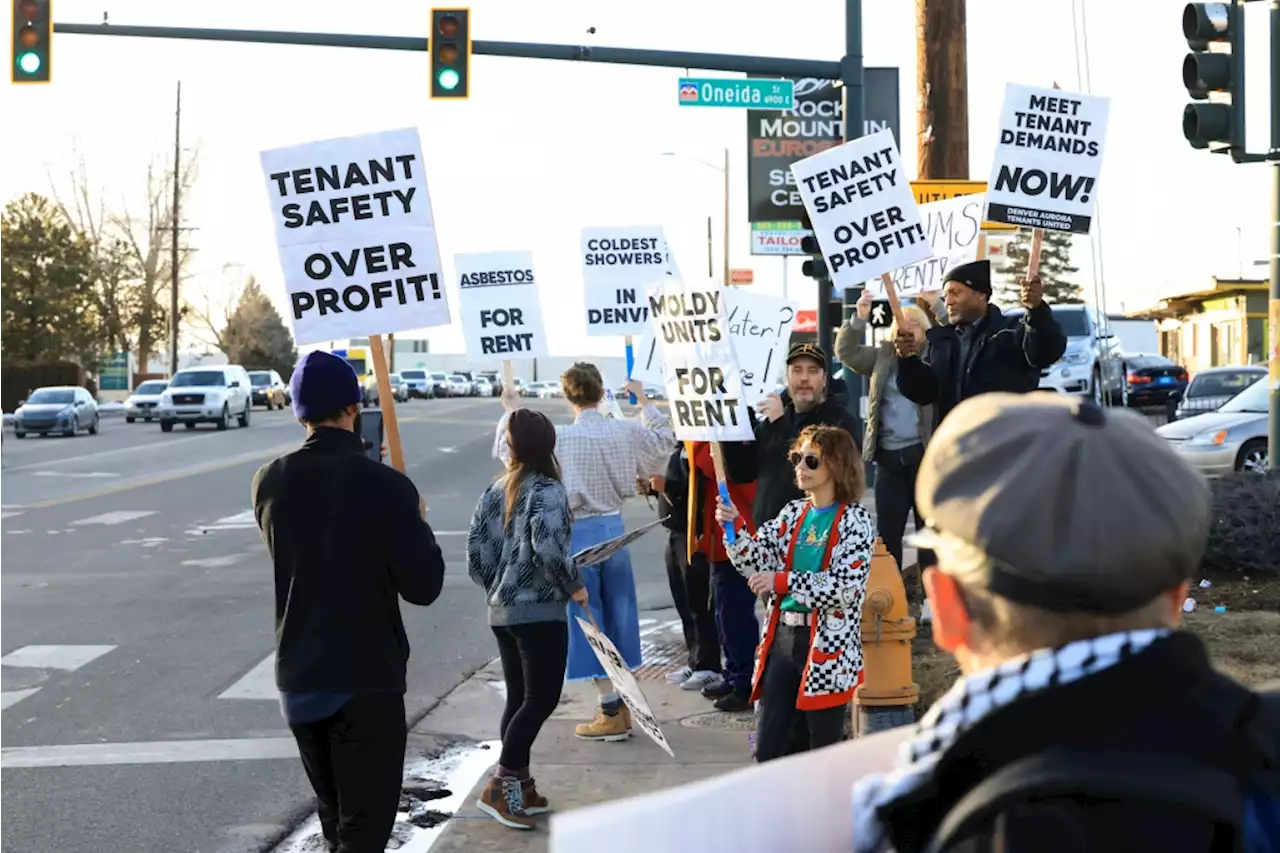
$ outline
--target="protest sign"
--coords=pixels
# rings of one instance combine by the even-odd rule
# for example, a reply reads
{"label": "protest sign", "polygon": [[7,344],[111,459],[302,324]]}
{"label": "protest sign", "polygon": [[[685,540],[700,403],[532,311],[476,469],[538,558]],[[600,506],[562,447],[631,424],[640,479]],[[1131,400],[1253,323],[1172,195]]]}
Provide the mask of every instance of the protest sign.
{"label": "protest sign", "polygon": [[608,637],[580,617],[574,616],[616,691],[630,709],[633,723],[637,726],[670,756],[674,758],[674,754],[647,702],[634,676],[624,662],[621,655]]}
{"label": "protest sign", "polygon": [[[920,205],[919,209],[933,256],[927,260],[894,270],[891,274],[897,294],[901,297],[908,297],[942,290],[945,273],[956,265],[975,260],[978,254],[980,236],[985,206],[985,194],[973,194]],[[885,296],[883,284],[878,278],[867,282],[867,287],[876,298]]]}
{"label": "protest sign", "polygon": [[450,318],[420,142],[416,127],[352,137],[333,139],[261,152],[261,159],[290,309],[290,321],[297,344],[376,335],[449,324]]}
{"label": "protest sign", "polygon": [[1021,226],[1085,234],[1089,232],[1097,194],[1110,101],[1105,97],[1011,84],[1007,85],[995,156],[987,193],[986,219]]}
{"label": "protest sign", "polygon": [[471,359],[527,357],[544,357],[549,354],[543,325],[531,251],[460,254],[455,256],[455,266],[459,279],[460,308],[467,351]]}
{"label": "protest sign", "polygon": [[651,285],[648,293],[653,332],[660,345],[673,424],[677,438],[684,441],[749,441],[754,439],[748,418],[741,374],[727,329],[724,290],[717,281],[706,280],[694,283],[673,278]]}
{"label": "protest sign", "polygon": [[586,314],[586,332],[588,336],[611,336],[639,334],[647,330],[649,322],[646,289],[650,284],[667,276],[669,269],[668,247],[661,226],[636,226],[632,227],[598,227],[584,228],[581,234],[581,246]]}
{"label": "protest sign", "polygon": [[[748,406],[753,405],[770,393],[777,377],[782,370],[798,305],[797,301],[739,289],[727,289],[723,296],[727,310],[726,323],[742,377],[743,397]],[[644,382],[665,383],[662,350],[650,333],[638,339],[637,360],[632,376]]]}
{"label": "protest sign", "polygon": [[791,166],[835,287],[856,287],[889,271],[929,258],[932,251],[923,228],[916,200],[903,170],[892,132],[886,130],[848,142],[795,163]]}
{"label": "protest sign", "polygon": [[662,522],[662,519],[657,519],[622,535],[584,549],[573,555],[573,563],[579,570],[603,562]]}

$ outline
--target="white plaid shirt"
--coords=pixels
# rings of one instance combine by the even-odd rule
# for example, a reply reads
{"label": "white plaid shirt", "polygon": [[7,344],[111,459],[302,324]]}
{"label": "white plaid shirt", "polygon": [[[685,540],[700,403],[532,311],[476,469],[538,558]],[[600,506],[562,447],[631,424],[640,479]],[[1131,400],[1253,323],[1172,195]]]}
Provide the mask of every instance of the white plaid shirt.
{"label": "white plaid shirt", "polygon": [[[619,513],[625,500],[636,495],[635,479],[663,472],[677,443],[669,420],[653,403],[644,405],[639,419],[616,419],[606,417],[597,410],[584,410],[572,424],[556,426],[557,441],[555,449],[574,520]],[[506,431],[509,414],[504,414],[496,428],[494,456],[505,464],[509,458]]]}

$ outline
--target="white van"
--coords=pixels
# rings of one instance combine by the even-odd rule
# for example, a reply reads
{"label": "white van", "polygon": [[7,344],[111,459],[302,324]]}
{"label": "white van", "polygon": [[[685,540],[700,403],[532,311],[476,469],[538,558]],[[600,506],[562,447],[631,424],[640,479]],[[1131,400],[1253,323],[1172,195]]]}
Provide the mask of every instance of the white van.
{"label": "white van", "polygon": [[219,430],[226,430],[234,416],[242,428],[250,425],[252,384],[247,371],[241,365],[222,365],[184,369],[175,374],[162,394],[156,411],[163,432],[171,432],[176,422],[182,422],[187,429],[194,429],[197,423],[214,423]]}

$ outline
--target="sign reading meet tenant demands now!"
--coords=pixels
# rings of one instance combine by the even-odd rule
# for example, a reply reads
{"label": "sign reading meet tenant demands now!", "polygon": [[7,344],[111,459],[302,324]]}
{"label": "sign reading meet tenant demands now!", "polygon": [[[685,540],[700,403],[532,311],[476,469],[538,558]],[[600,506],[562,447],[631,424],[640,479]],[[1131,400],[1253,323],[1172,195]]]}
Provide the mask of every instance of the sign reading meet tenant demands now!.
{"label": "sign reading meet tenant demands now!", "polygon": [[612,336],[641,334],[649,328],[649,311],[645,294],[649,285],[666,277],[669,271],[668,250],[661,226],[635,226],[631,227],[584,227],[581,236],[581,245],[586,313],[586,332],[588,336]]}
{"label": "sign reading meet tenant demands now!", "polygon": [[793,164],[792,169],[834,284],[839,288],[854,287],[897,268],[928,259],[933,252],[923,228],[919,208],[901,165],[892,132],[886,130],[852,141]]}
{"label": "sign reading meet tenant demands now!", "polygon": [[999,136],[987,196],[987,219],[1012,225],[1085,234],[1089,232],[1097,194],[1110,101],[1105,97],[1011,84],[1007,84]]}
{"label": "sign reading meet tenant demands now!", "polygon": [[420,142],[416,127],[352,137],[333,139],[261,152],[261,157],[286,290],[290,300],[290,319],[297,344],[353,337],[363,337],[448,324],[450,317]]}
{"label": "sign reading meet tenant demands now!", "polygon": [[527,358],[546,357],[548,353],[533,265],[532,251],[459,254],[455,256],[455,266],[459,279],[459,312],[462,318],[467,355],[473,359],[512,358],[516,356]]}

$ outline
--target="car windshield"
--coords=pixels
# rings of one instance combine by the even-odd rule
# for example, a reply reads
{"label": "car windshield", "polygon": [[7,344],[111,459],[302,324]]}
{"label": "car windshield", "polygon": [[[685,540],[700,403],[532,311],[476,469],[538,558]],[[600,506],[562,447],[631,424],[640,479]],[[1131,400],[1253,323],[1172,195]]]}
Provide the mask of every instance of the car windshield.
{"label": "car windshield", "polygon": [[1090,333],[1090,327],[1084,310],[1063,310],[1053,310],[1053,318],[1059,325],[1067,337],[1088,337]]}
{"label": "car windshield", "polygon": [[156,395],[162,393],[168,383],[161,381],[151,381],[142,383],[136,390],[135,393],[141,395]]}
{"label": "car windshield", "polygon": [[249,374],[252,386],[259,387],[271,385],[271,380],[270,373],[257,371]]}
{"label": "car windshield", "polygon": [[40,389],[33,393],[26,401],[26,405],[71,404],[74,400],[74,391],[63,389]]}
{"label": "car windshield", "polygon": [[1133,369],[1156,368],[1176,366],[1172,361],[1161,356],[1141,356],[1143,357],[1130,358],[1127,360],[1128,368]]}
{"label": "car windshield", "polygon": [[406,370],[401,375],[404,379],[411,380],[420,380],[425,378],[426,376],[425,372],[420,370]]}
{"label": "car windshield", "polygon": [[393,373],[388,376],[390,382],[394,384],[399,384],[402,380],[400,374]]}
{"label": "car windshield", "polygon": [[1265,377],[1260,379],[1219,408],[1218,413],[1268,413],[1269,394]]}
{"label": "car windshield", "polygon": [[226,381],[221,371],[194,371],[190,372],[181,372],[175,375],[169,384],[169,388],[192,387],[211,387],[224,385]]}
{"label": "car windshield", "polygon": [[430,375],[432,379],[437,381],[442,380],[446,380],[447,378],[446,374],[440,373],[434,373]]}
{"label": "car windshield", "polygon": [[1223,372],[1204,373],[1197,376],[1191,384],[1187,392],[1187,396],[1193,397],[1234,396],[1255,382],[1261,374],[1257,372],[1241,371],[1221,371]]}
{"label": "car windshield", "polygon": [[466,377],[459,374],[455,374],[449,378],[453,381],[462,382],[468,381]]}

